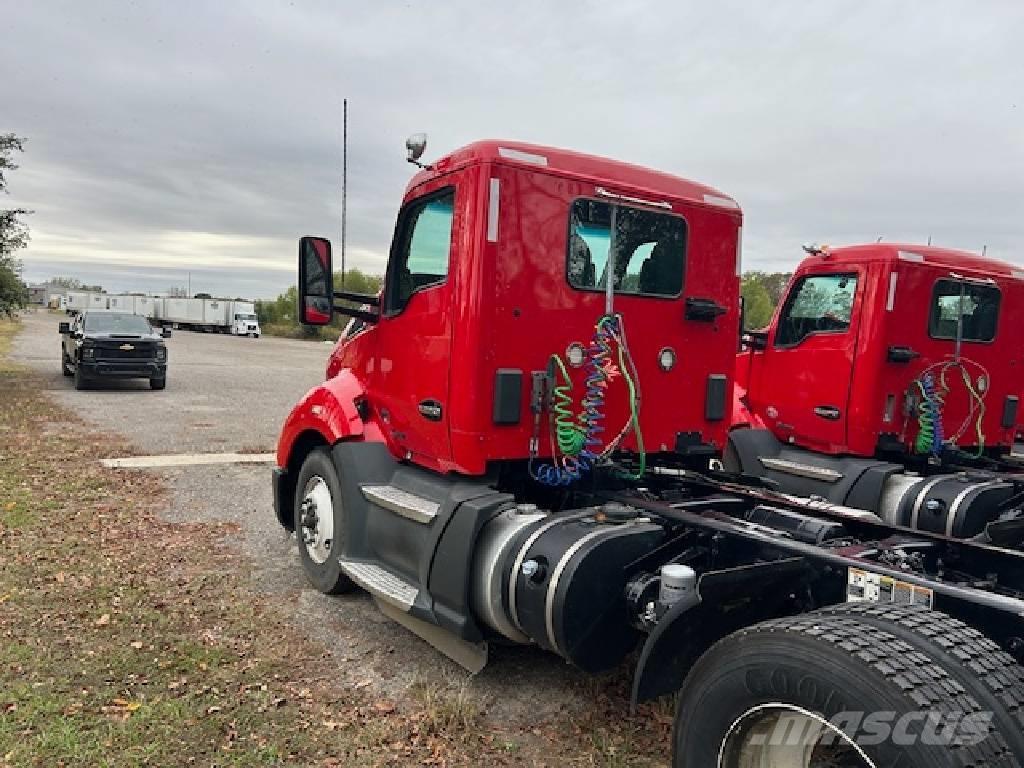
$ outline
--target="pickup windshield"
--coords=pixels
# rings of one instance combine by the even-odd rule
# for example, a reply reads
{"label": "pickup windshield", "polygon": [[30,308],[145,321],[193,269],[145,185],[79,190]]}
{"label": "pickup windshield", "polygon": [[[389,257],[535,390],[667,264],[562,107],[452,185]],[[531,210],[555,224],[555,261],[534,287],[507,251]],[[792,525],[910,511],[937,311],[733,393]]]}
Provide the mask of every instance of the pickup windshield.
{"label": "pickup windshield", "polygon": [[152,333],[152,329],[149,323],[144,317],[130,314],[108,313],[91,313],[86,315],[84,322],[84,330],[88,333],[106,333],[114,335],[143,335]]}

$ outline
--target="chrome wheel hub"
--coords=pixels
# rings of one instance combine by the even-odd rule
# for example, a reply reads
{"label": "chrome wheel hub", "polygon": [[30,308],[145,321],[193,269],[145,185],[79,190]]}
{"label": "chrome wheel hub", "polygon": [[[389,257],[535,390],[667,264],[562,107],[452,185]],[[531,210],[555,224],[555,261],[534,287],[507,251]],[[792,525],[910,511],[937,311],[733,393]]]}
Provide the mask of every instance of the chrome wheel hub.
{"label": "chrome wheel hub", "polygon": [[302,539],[311,560],[318,564],[323,564],[329,556],[334,534],[333,528],[334,518],[333,502],[328,484],[320,476],[312,476],[306,484],[303,494],[300,519]]}
{"label": "chrome wheel hub", "polygon": [[818,715],[789,704],[765,704],[752,708],[733,723],[720,748],[718,768],[877,768],[874,764],[847,734]]}

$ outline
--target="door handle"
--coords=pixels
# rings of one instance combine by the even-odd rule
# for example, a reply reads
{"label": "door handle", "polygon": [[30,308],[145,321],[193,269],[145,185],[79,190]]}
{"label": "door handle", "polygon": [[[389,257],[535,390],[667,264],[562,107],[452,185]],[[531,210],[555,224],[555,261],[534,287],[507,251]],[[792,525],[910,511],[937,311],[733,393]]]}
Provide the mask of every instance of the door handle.
{"label": "door handle", "polygon": [[829,405],[821,405],[814,408],[814,413],[820,417],[831,421],[835,421],[841,419],[841,412],[839,408]]}
{"label": "door handle", "polygon": [[685,300],[685,310],[684,315],[686,320],[702,322],[714,322],[718,316],[725,314],[728,310],[713,299],[698,297],[690,297]]}

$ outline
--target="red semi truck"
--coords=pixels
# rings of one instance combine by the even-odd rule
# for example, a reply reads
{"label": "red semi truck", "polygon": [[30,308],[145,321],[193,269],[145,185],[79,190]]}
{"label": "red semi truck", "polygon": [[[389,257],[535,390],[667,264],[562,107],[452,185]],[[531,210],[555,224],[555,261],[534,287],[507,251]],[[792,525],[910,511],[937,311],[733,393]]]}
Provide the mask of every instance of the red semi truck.
{"label": "red semi truck", "polygon": [[[695,768],[765,766],[1019,766],[1024,760],[1024,556],[1015,551],[905,525],[850,505],[783,491],[768,478],[720,469],[730,446],[732,380],[739,327],[740,208],[731,198],[709,187],[620,162],[536,145],[491,141],[469,145],[424,167],[409,183],[400,209],[382,293],[370,297],[333,289],[330,242],[302,237],[299,248],[299,314],[304,323],[322,325],[338,311],[356,318],[331,354],[326,378],[297,404],[282,429],[272,481],[277,518],[295,536],[300,560],[312,585],[329,594],[365,588],[387,614],[472,671],[508,644],[533,644],[592,674],[636,658],[633,701],[678,694],[672,764]],[[1003,506],[1018,513],[1024,483],[1005,474],[1015,493]],[[409,159],[420,165],[423,143],[409,141]],[[925,727],[947,725],[939,737]]]}
{"label": "red semi truck", "polygon": [[963,536],[977,536],[997,520],[991,531],[1018,532],[1021,523],[1006,504],[1017,492],[1013,476],[1020,468],[1013,451],[1024,393],[1024,347],[1015,333],[1024,326],[1024,270],[975,254],[928,246],[879,243],[852,247],[817,249],[799,265],[768,329],[746,334],[746,349],[738,357],[732,433],[726,459],[728,469],[771,479],[780,489],[871,510],[891,522]]}

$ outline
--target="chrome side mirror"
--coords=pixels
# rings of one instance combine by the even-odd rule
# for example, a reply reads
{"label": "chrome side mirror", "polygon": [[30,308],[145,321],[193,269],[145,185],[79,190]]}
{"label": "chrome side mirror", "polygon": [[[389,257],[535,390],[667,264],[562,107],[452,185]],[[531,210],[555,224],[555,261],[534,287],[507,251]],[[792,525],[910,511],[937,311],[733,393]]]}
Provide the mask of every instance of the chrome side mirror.
{"label": "chrome side mirror", "polygon": [[422,168],[427,166],[418,161],[425,151],[427,142],[427,137],[425,133],[417,133],[410,136],[406,141],[407,157],[407,161],[416,165]]}

